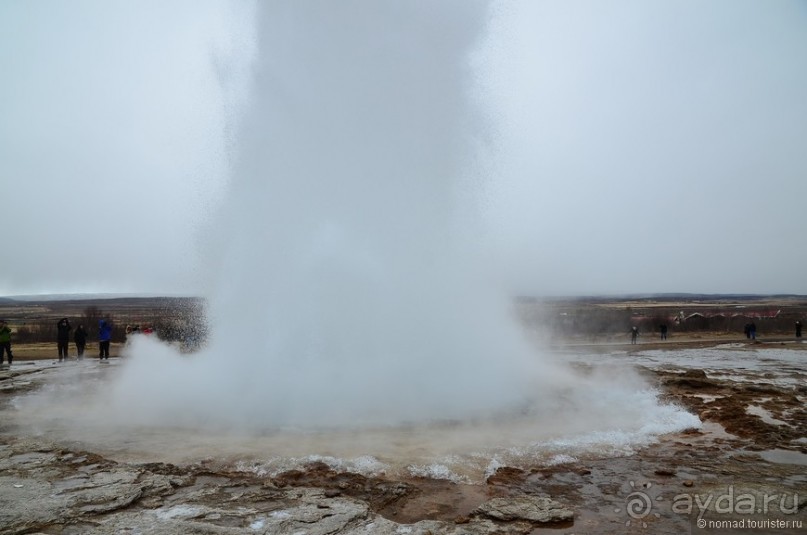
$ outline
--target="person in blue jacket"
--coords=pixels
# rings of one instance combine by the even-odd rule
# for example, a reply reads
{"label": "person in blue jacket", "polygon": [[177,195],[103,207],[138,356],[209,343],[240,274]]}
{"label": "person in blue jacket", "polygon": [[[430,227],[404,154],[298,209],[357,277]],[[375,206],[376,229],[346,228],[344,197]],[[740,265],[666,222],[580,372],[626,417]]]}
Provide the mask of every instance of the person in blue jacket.
{"label": "person in blue jacket", "polygon": [[109,356],[109,351],[112,334],[112,325],[102,318],[99,323],[99,352],[100,350],[99,359],[102,360],[108,360]]}

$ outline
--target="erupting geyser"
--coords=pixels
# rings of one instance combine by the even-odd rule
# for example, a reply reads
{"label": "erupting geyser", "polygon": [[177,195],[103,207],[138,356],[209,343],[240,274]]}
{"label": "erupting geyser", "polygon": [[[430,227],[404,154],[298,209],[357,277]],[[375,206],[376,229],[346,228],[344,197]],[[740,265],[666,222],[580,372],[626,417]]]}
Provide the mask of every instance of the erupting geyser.
{"label": "erupting geyser", "polygon": [[[204,354],[181,364],[184,387],[161,385],[147,401],[179,415],[203,407],[205,420],[214,419],[222,403],[224,419],[286,425],[372,423],[464,418],[515,407],[526,399],[535,379],[535,357],[526,348],[511,320],[505,299],[494,299],[478,268],[483,258],[474,249],[472,195],[468,194],[478,176],[474,151],[479,120],[469,102],[473,79],[468,60],[484,29],[486,4],[474,1],[407,4],[364,2],[259,4],[258,51],[250,100],[240,124],[231,182],[214,238],[219,272],[211,298],[211,342]],[[161,392],[179,388],[185,392],[167,405]],[[138,381],[154,382],[136,373]]]}
{"label": "erupting geyser", "polygon": [[[677,418],[678,410],[662,411],[641,381],[631,376],[619,387],[610,379],[582,378],[529,348],[512,317],[510,300],[492,285],[476,240],[479,229],[474,207],[483,171],[477,153],[484,126],[470,97],[476,84],[469,60],[485,31],[487,5],[465,1],[412,3],[363,1],[260,3],[257,18],[258,44],[250,99],[238,124],[230,185],[209,238],[216,281],[210,295],[210,341],[203,353],[185,358],[150,340],[136,340],[107,400],[126,409],[127,423],[265,430],[269,429],[391,425],[450,421],[501,422],[515,417],[537,422],[545,438],[547,429],[576,433],[628,428],[645,433],[660,432],[678,424],[653,422],[653,417]],[[482,434],[499,437],[497,444],[516,427],[522,430],[521,444],[535,440],[535,428],[519,424],[506,431],[489,429]]]}

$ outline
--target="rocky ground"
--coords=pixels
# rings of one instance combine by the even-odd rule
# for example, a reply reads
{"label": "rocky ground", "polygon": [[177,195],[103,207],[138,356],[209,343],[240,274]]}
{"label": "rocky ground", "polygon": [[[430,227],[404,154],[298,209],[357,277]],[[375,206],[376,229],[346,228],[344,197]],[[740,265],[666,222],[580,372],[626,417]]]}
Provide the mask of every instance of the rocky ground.
{"label": "rocky ground", "polygon": [[[765,381],[765,373],[752,369],[729,374],[689,367],[644,368],[643,373],[661,387],[664,396],[699,415],[705,426],[661,437],[658,443],[626,457],[577,460],[567,463],[525,468],[501,467],[481,485],[419,477],[370,476],[343,471],[318,461],[294,470],[261,475],[212,458],[186,465],[126,462],[57,442],[35,429],[21,426],[0,413],[0,534],[230,534],[253,533],[284,534],[437,534],[710,533],[807,533],[807,382],[807,352],[793,343],[785,349],[805,356],[776,377],[785,381]],[[13,411],[11,397],[43,387],[47,376],[41,367],[17,366],[0,371],[0,411]],[[740,524],[707,524],[701,529],[697,522],[738,522],[759,521],[759,529],[729,530]]]}

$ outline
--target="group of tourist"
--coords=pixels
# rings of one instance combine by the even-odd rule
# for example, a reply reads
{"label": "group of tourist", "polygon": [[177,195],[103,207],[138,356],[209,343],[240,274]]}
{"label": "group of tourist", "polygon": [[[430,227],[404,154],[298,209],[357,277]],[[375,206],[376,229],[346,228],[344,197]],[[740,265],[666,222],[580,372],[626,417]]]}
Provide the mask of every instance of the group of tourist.
{"label": "group of tourist", "polygon": [[[68,360],[68,348],[72,327],[68,318],[62,318],[57,323],[57,337],[58,361],[61,362]],[[99,321],[98,341],[99,339],[99,358],[106,361],[109,357],[109,351],[112,335],[112,324],[103,319]],[[75,330],[73,334],[73,340],[76,346],[78,360],[83,360],[88,334],[83,325],[79,325]]]}
{"label": "group of tourist", "polygon": [[744,325],[744,334],[746,335],[747,339],[756,340],[756,325],[753,321]]}
{"label": "group of tourist", "polygon": [[[637,326],[633,326],[629,332],[631,336],[631,344],[637,344],[639,334],[639,330]],[[668,325],[664,324],[659,325],[659,329],[661,340],[667,340],[668,332]]]}
{"label": "group of tourist", "polygon": [[[748,339],[756,340],[756,333],[757,329],[755,324],[753,321],[744,325],[744,333]],[[638,327],[633,326],[629,332],[631,339],[631,344],[636,344],[639,334]],[[800,340],[802,336],[802,323],[799,321],[795,321],[795,337]],[[665,324],[660,324],[659,329],[661,336],[661,340],[667,340],[668,326]]]}
{"label": "group of tourist", "polygon": [[[68,360],[68,349],[71,331],[73,331],[73,340],[76,347],[78,360],[83,360],[89,332],[80,324],[74,331],[68,318],[62,318],[56,323],[57,339],[58,361],[63,362]],[[99,358],[104,361],[109,359],[109,350],[112,337],[112,323],[102,319],[99,323],[98,337],[99,345]],[[7,355],[9,367],[13,361],[13,356],[11,344],[11,329],[5,320],[0,320],[0,366]]]}

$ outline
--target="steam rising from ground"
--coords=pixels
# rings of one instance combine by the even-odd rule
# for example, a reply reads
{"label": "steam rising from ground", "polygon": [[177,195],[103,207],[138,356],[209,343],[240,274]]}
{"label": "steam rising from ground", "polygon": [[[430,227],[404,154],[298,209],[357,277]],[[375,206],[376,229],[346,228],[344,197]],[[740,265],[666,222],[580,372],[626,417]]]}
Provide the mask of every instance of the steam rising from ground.
{"label": "steam rising from ground", "polygon": [[[639,423],[637,410],[650,414],[627,394],[645,388],[633,377],[615,392],[613,383],[577,375],[529,349],[510,315],[509,305],[490,283],[482,254],[475,250],[474,196],[482,170],[475,154],[482,128],[469,97],[474,86],[469,57],[485,31],[486,5],[464,1],[420,4],[367,2],[261,4],[257,20],[259,39],[254,88],[240,131],[231,184],[212,240],[217,280],[211,299],[212,338],[204,353],[186,358],[150,340],[134,340],[125,369],[108,395],[111,403],[124,408],[131,423],[256,429],[360,426],[524,416],[546,423],[573,417],[579,431]],[[616,406],[597,412],[604,396],[613,398]]]}
{"label": "steam rising from ground", "polygon": [[[334,6],[326,3],[262,5],[258,15],[259,41],[254,90],[241,129],[230,190],[222,211],[216,245],[220,271],[212,299],[212,340],[204,354],[184,362],[173,372],[184,379],[181,387],[157,389],[152,398],[165,411],[181,414],[202,408],[206,420],[255,422],[259,425],[319,425],[372,424],[464,418],[517,407],[536,386],[539,368],[507,315],[506,303],[489,292],[468,232],[474,229],[468,192],[479,171],[474,167],[475,114],[468,102],[472,79],[468,58],[484,28],[485,4],[450,2],[418,6],[370,2],[351,2]],[[148,376],[131,382],[132,371],[124,377],[119,389],[141,389]],[[158,402],[161,395],[176,397],[169,403]],[[543,377],[555,374],[543,363]]]}
{"label": "steam rising from ground", "polygon": [[[17,419],[13,425],[121,460],[136,462],[162,461],[182,464],[206,459],[265,475],[300,467],[312,461],[323,461],[334,467],[368,474],[415,475],[474,482],[481,481],[500,466],[531,467],[537,463],[558,464],[579,458],[623,456],[654,442],[658,435],[700,425],[696,417],[675,406],[658,404],[657,395],[619,356],[581,356],[601,364],[579,368],[575,374],[561,375],[553,385],[547,384],[517,411],[501,413],[494,419],[467,418],[461,421],[442,422],[426,421],[393,426],[345,426],[314,429],[312,425],[278,428],[250,403],[265,403],[257,393],[235,396],[209,379],[213,368],[190,366],[182,358],[160,341],[140,335],[133,339],[126,359],[102,365],[92,361],[49,368],[42,388],[31,394],[15,398],[8,417]],[[677,361],[681,354],[665,354],[663,367]],[[201,382],[214,388],[196,388],[185,385]],[[217,365],[223,376],[230,376],[226,365]]]}

